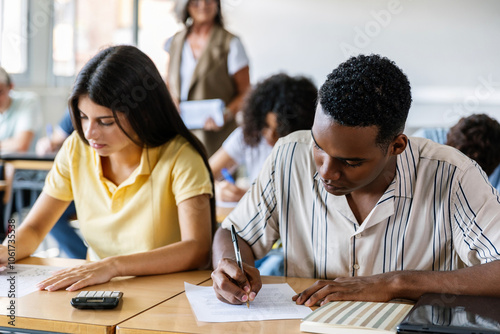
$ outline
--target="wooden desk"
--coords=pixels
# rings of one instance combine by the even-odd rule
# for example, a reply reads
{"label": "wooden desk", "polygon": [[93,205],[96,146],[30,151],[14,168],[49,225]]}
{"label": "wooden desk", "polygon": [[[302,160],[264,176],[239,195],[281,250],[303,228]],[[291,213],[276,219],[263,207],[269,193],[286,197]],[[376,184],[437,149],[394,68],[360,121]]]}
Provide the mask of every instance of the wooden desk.
{"label": "wooden desk", "polygon": [[[300,333],[300,319],[284,320],[272,320],[245,322],[215,323],[197,322],[196,318],[191,308],[185,293],[183,293],[149,310],[118,325],[117,330],[117,334],[162,333],[269,333],[277,334],[282,333]],[[267,276],[263,278],[263,282],[268,284],[275,283],[288,283],[296,292],[300,292],[314,283],[317,279],[306,279]],[[200,285],[208,286],[212,285],[212,281],[210,280]]]}
{"label": "wooden desk", "polygon": [[[77,310],[70,305],[70,299],[78,294],[78,292],[58,291],[52,292],[38,291],[16,299],[16,327],[8,326],[7,307],[10,301],[7,297],[0,298],[0,315],[0,326],[13,331],[22,331],[22,329],[69,333],[114,333],[118,324],[183,292],[185,281],[196,284],[206,281],[210,278],[210,271],[192,271],[174,274],[117,279],[107,283],[88,287],[83,290],[107,290],[120,291],[124,293],[123,300],[117,308],[112,310]],[[29,258],[18,263],[25,263],[58,266],[70,266],[84,263],[84,260],[62,259],[52,259]]]}
{"label": "wooden desk", "polygon": [[222,223],[222,222],[229,214],[235,208],[233,207],[226,207],[216,206],[216,219],[217,223]]}

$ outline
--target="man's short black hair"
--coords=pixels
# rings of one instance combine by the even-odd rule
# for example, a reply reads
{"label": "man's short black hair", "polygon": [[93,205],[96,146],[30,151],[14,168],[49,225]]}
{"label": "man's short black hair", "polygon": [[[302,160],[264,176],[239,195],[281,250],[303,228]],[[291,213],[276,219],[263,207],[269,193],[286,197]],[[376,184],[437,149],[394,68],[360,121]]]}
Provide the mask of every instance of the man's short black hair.
{"label": "man's short black hair", "polygon": [[399,134],[403,132],[411,103],[411,89],[408,79],[401,69],[397,67],[393,61],[378,55],[360,55],[356,57],[352,57],[340,65],[328,75],[326,82],[319,89],[319,102],[324,112],[341,125],[356,127],[377,126],[379,130],[376,142],[382,149],[386,149],[389,143]]}

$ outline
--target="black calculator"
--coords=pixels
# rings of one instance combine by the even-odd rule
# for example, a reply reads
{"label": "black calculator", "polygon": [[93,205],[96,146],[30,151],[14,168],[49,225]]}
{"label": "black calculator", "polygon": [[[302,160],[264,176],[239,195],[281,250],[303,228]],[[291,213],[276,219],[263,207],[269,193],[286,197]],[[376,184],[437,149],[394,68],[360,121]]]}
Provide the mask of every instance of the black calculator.
{"label": "black calculator", "polygon": [[111,309],[116,307],[119,303],[124,293],[117,291],[82,291],[76,296],[71,299],[71,305],[78,309]]}

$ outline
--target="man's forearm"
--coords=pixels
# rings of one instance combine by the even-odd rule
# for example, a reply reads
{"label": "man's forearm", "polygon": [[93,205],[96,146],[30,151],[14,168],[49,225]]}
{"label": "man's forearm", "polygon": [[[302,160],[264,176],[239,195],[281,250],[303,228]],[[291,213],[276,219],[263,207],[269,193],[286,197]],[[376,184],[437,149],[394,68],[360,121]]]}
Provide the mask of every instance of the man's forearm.
{"label": "man's forearm", "polygon": [[394,282],[394,286],[396,290],[396,295],[400,298],[418,299],[424,293],[430,292],[471,295],[481,295],[496,296],[500,297],[500,286],[498,282],[500,278],[500,261],[495,261],[489,263],[451,271],[432,272],[426,271],[404,271],[395,277]]}
{"label": "man's forearm", "polygon": [[[219,227],[214,236],[212,262],[215,268],[219,262],[221,258],[228,258],[235,259],[235,254],[230,231]],[[242,258],[242,261],[253,266],[254,264],[254,258],[252,250],[249,246],[245,241],[238,237],[239,245]]]}

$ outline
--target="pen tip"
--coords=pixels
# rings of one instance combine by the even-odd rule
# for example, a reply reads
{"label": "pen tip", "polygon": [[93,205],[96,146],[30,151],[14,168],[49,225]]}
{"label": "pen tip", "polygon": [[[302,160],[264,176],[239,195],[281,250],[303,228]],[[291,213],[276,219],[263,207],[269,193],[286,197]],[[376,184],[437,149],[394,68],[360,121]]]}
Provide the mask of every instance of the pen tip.
{"label": "pen tip", "polygon": [[247,303],[247,308],[249,308],[249,301],[247,301],[247,302],[246,305]]}

